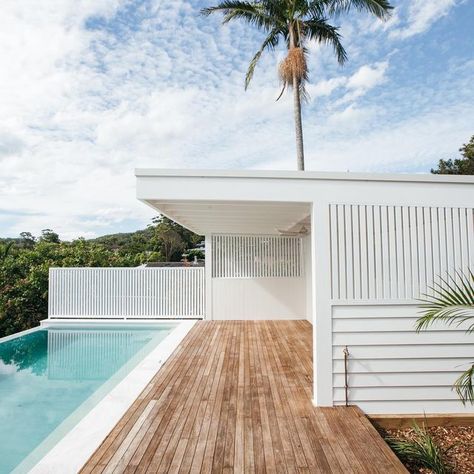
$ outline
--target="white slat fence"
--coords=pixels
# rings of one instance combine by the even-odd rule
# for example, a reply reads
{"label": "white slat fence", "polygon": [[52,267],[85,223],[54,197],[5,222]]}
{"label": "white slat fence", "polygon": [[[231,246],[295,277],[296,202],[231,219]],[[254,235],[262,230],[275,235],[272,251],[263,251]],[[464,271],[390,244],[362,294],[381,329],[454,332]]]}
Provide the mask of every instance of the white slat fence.
{"label": "white slat fence", "polygon": [[49,285],[48,313],[50,318],[69,318],[87,317],[110,318],[202,318],[205,314],[205,275],[204,268],[50,268]]}

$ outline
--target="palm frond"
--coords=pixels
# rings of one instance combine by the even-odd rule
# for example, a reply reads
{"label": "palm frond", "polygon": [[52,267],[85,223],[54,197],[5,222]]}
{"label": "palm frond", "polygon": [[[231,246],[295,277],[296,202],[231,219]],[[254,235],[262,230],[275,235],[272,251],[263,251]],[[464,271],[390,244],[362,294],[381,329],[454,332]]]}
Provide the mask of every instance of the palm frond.
{"label": "palm frond", "polygon": [[266,12],[268,16],[276,19],[282,26],[286,24],[288,19],[288,6],[286,1],[276,0],[258,0],[258,3],[261,4],[262,9]]}
{"label": "palm frond", "polygon": [[267,31],[274,27],[277,22],[277,18],[268,14],[260,2],[254,2],[235,0],[226,0],[215,6],[201,9],[201,14],[208,16],[214,13],[223,13],[223,25],[233,20],[243,19],[249,23]]}
{"label": "palm frond", "polygon": [[389,18],[393,9],[393,7],[388,0],[325,0],[329,13],[332,14],[344,13],[349,11],[354,8],[360,11],[366,11],[373,14],[378,18],[385,20]]}
{"label": "palm frond", "polygon": [[474,405],[474,363],[471,367],[461,374],[454,384],[454,388],[459,397],[464,405],[469,402]]}
{"label": "palm frond", "polygon": [[312,19],[320,18],[324,18],[327,14],[327,0],[314,0],[306,2],[303,2],[308,4],[307,5],[304,13],[308,15]]}
{"label": "palm frond", "polygon": [[245,81],[245,90],[247,90],[250,82],[253,77],[254,71],[257,64],[263,53],[267,49],[274,49],[278,45],[280,33],[281,35],[283,30],[275,28],[269,34],[265,39],[260,48],[254,56],[250,63],[246,74]]}
{"label": "palm frond", "polygon": [[341,42],[341,36],[338,31],[340,28],[330,25],[325,18],[313,19],[305,21],[303,24],[304,33],[306,37],[320,43],[331,44],[337,57],[338,63],[343,64],[347,59],[347,54]]}
{"label": "palm frond", "polygon": [[469,333],[474,332],[474,274],[470,270],[467,275],[457,272],[456,274],[457,278],[452,277],[442,278],[431,287],[433,295],[425,295],[424,303],[420,305],[423,315],[417,320],[416,329],[418,332],[427,328],[434,323],[438,321],[443,321],[450,325],[454,324],[458,326],[468,321],[472,321],[466,331]]}

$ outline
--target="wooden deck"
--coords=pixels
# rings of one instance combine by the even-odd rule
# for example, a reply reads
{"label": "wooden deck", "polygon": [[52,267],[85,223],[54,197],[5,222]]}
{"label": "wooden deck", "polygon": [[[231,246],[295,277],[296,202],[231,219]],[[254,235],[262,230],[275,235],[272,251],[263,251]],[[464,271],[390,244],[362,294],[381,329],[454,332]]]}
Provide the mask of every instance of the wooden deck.
{"label": "wooden deck", "polygon": [[141,473],[189,473],[299,472],[310,473],[403,473],[407,472],[362,413],[356,407],[314,408],[311,402],[312,378],[311,345],[312,341],[311,326],[307,321],[247,321],[198,322],[190,333],[82,469],[84,473],[114,472]]}

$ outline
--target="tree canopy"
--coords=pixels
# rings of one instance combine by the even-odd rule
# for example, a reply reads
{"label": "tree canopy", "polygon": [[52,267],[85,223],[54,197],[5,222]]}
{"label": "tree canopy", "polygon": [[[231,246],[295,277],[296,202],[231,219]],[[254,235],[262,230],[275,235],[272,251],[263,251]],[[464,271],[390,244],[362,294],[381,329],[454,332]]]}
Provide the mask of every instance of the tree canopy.
{"label": "tree canopy", "polygon": [[133,233],[109,235],[90,240],[80,238],[71,242],[61,241],[59,235],[51,229],[44,229],[39,237],[35,237],[29,232],[22,232],[18,239],[0,239],[0,337],[33,327],[42,319],[47,318],[48,277],[50,267],[129,267],[152,261],[181,260],[183,253],[194,254],[196,245],[203,238],[164,217],[157,217],[147,228]]}
{"label": "tree canopy", "polygon": [[439,160],[437,169],[431,169],[431,173],[436,174],[463,175],[474,175],[474,134],[468,143],[464,144],[459,150],[461,153],[462,158],[444,160],[442,159]]}

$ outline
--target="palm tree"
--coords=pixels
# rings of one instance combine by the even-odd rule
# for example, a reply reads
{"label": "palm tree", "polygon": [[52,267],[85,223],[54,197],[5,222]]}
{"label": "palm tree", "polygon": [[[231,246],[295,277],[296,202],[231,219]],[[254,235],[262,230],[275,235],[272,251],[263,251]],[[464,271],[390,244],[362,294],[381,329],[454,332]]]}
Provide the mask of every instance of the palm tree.
{"label": "palm tree", "polygon": [[266,33],[266,37],[249,65],[245,80],[245,90],[251,81],[256,66],[264,51],[276,49],[281,39],[286,43],[287,53],[279,68],[280,77],[283,85],[282,94],[286,88],[293,88],[293,99],[297,154],[297,168],[304,171],[304,157],[301,106],[302,99],[306,99],[305,84],[308,79],[307,57],[308,51],[306,44],[310,40],[331,45],[340,64],[346,61],[347,55],[342,43],[338,27],[329,24],[329,17],[354,9],[371,13],[380,19],[388,19],[392,7],[388,0],[252,0],[247,1],[225,0],[216,6],[202,9],[202,14],[207,15],[217,12],[224,14],[223,24],[236,20],[242,20],[256,27]]}
{"label": "palm tree", "polygon": [[[453,277],[443,278],[431,288],[433,295],[426,297],[422,306],[423,314],[417,321],[416,330],[419,331],[426,329],[439,320],[451,325],[469,324],[466,330],[467,333],[474,333],[474,275],[471,270],[467,274],[457,273],[457,279]],[[464,405],[467,401],[474,405],[474,361],[471,366],[455,381],[454,388]]]}

